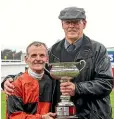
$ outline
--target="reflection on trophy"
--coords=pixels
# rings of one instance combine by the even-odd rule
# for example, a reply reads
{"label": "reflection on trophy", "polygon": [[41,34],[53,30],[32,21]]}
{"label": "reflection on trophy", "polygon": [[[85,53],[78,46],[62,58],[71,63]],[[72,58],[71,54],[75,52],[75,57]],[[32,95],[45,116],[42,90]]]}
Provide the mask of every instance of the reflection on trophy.
{"label": "reflection on trophy", "polygon": [[[55,63],[51,63],[52,69],[51,67],[50,74],[51,76],[56,79],[60,80],[60,82],[67,82],[74,78],[75,77],[77,77],[80,73],[81,70],[85,67],[86,63],[84,60],[80,60],[80,62],[65,62]],[[57,118],[77,118],[76,113],[76,108],[73,102],[70,101],[70,96],[68,95],[62,95],[60,96],[61,102],[58,103],[56,107]]]}

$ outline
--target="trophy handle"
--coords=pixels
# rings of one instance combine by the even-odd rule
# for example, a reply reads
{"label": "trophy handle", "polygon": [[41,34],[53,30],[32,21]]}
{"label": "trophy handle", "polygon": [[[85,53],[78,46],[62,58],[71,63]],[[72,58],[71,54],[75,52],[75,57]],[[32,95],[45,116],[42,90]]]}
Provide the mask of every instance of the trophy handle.
{"label": "trophy handle", "polygon": [[[50,70],[52,66],[47,63],[46,63],[44,68],[46,72],[47,71],[50,75]],[[47,67],[49,68],[46,68]]]}
{"label": "trophy handle", "polygon": [[82,64],[83,62],[83,67],[78,71],[82,71],[86,65],[86,64],[85,60],[80,60],[80,62],[78,63]]}

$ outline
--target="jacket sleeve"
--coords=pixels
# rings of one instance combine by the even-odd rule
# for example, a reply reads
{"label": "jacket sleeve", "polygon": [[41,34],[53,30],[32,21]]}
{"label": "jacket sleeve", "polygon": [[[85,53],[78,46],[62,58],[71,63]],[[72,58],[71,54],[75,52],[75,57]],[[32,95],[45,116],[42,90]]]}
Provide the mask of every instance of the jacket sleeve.
{"label": "jacket sleeve", "polygon": [[39,114],[43,115],[48,113],[50,109],[51,105],[51,103],[47,102],[39,102]]}
{"label": "jacket sleeve", "polygon": [[19,74],[15,75],[10,75],[6,76],[1,84],[2,89],[4,90],[4,85],[5,81],[9,78],[15,79],[23,73],[21,71]]}
{"label": "jacket sleeve", "polygon": [[12,114],[11,114],[9,118],[10,119],[41,119],[41,115],[39,114],[31,115],[33,114],[27,114],[24,112],[17,112]]}
{"label": "jacket sleeve", "polygon": [[5,77],[1,84],[2,89],[4,90],[4,85],[5,81],[9,78],[14,78],[16,76],[14,75],[9,75]]}
{"label": "jacket sleeve", "polygon": [[102,97],[109,95],[112,90],[113,86],[113,79],[111,65],[106,48],[105,48],[102,44],[95,53],[94,56],[93,68],[91,72],[89,72],[93,74],[92,75],[88,81],[80,82],[76,84],[76,95],[79,96],[89,96],[90,98],[95,97],[93,98],[98,97],[104,96]]}
{"label": "jacket sleeve", "polygon": [[19,80],[18,81],[19,78],[12,83],[15,85],[15,89],[13,94],[9,96],[8,95],[7,104],[8,115],[9,119],[41,119],[41,115],[40,114],[36,114],[32,115],[34,114],[29,114],[25,112],[24,107],[24,103],[22,97],[22,86]]}

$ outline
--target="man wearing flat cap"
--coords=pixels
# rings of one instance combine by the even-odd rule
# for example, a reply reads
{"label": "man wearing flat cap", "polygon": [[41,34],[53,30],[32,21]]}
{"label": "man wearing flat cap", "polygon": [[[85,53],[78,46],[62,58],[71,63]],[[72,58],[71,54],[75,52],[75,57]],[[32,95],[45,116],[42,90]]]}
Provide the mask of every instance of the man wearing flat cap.
{"label": "man wearing flat cap", "polygon": [[[60,12],[59,19],[61,20],[63,31],[64,29],[65,36],[62,40],[54,44],[51,49],[49,53],[49,62],[53,63],[58,62],[78,62],[81,60],[85,60],[86,64],[85,68],[81,71],[78,77],[73,78],[71,82],[65,82],[60,84],[58,80],[54,80],[53,88],[52,109],[53,112],[55,108],[55,107],[60,100],[60,95],[70,95],[71,97],[71,102],[72,100],[76,107],[76,115],[81,119],[112,119],[112,109],[110,103],[110,98],[109,96],[112,90],[113,86],[113,78],[111,70],[111,66],[110,59],[109,59],[107,51],[104,45],[91,39],[83,33],[84,28],[85,30],[86,24],[86,19],[85,10],[82,8],[73,7],[69,7],[64,9]],[[9,80],[6,80],[3,85],[5,90],[7,94],[11,93],[11,84]]]}
{"label": "man wearing flat cap", "polygon": [[64,9],[60,12],[59,19],[61,20],[62,26],[63,29],[65,34],[65,38],[57,43],[54,44],[51,49],[49,59],[50,57],[50,62],[59,62],[57,61],[64,62],[77,62],[81,60],[85,60],[86,64],[85,68],[80,72],[79,76],[73,79],[72,82],[65,82],[60,84],[59,81],[56,81],[56,91],[53,99],[55,106],[54,104],[54,108],[60,100],[60,92],[62,92],[62,95],[70,95],[71,99],[74,103],[76,107],[76,115],[82,119],[112,119],[112,109],[110,103],[110,98],[109,96],[113,86],[113,78],[111,70],[111,65],[109,57],[106,49],[105,46],[100,43],[90,39],[90,38],[83,33],[83,31],[86,26],[86,19],[85,10],[82,8],[73,7],[69,7]]}

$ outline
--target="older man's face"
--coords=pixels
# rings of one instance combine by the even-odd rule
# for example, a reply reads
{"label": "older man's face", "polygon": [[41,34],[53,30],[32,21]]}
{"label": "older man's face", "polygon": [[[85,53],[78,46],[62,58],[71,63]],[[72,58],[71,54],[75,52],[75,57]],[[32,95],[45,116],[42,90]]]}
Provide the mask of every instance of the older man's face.
{"label": "older man's face", "polygon": [[45,63],[49,61],[48,60],[47,50],[43,45],[39,46],[35,46],[33,44],[30,48],[29,46],[28,52],[28,56],[26,56],[25,60],[26,62],[33,71],[37,73],[42,73],[44,71]]}
{"label": "older man's face", "polygon": [[86,24],[86,20],[64,20],[66,21],[62,21],[62,27],[64,30],[66,39],[70,40],[74,40],[75,41],[82,37],[83,33],[83,29],[85,28]]}

